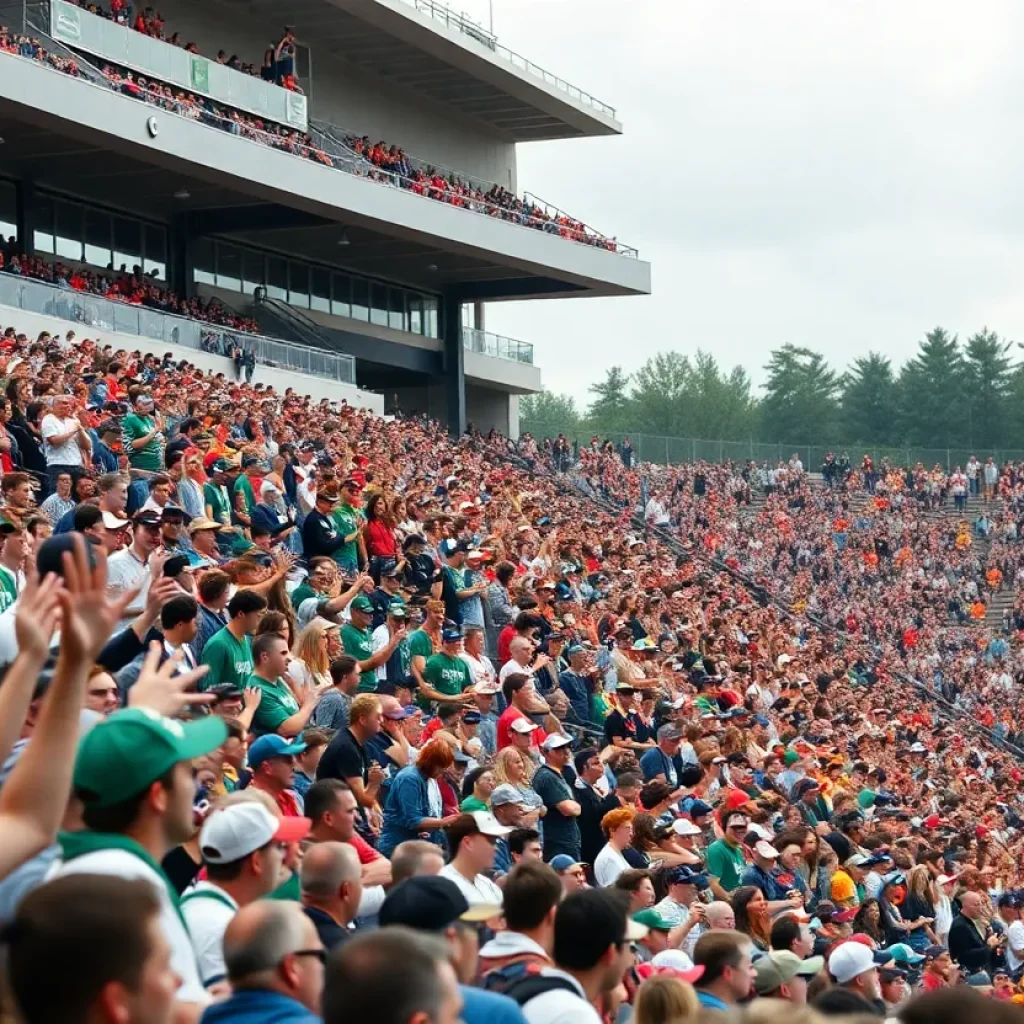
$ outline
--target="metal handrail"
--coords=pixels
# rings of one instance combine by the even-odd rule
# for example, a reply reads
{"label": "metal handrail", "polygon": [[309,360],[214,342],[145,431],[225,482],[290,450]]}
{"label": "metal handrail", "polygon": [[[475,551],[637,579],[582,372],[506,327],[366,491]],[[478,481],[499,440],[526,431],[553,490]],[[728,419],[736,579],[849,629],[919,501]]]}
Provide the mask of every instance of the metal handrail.
{"label": "metal handrail", "polygon": [[[347,159],[358,161],[365,165],[369,173],[396,174],[377,167],[363,154],[358,153],[348,142],[348,138],[362,138],[358,132],[341,126],[311,118],[309,122],[311,135],[337,146]],[[456,179],[484,193],[490,192],[494,187],[509,192],[504,186],[490,179],[478,178],[463,171],[415,156],[402,149],[403,157],[410,167],[424,173],[439,174],[446,180]],[[583,235],[608,242],[615,241],[554,205],[543,200],[531,193],[525,191],[521,200],[529,206],[543,211],[545,217],[541,223],[549,223],[564,219],[580,225]],[[635,248],[616,244],[615,251],[622,255],[638,258],[638,253]],[[412,181],[398,176],[400,182]],[[497,205],[495,209],[505,209]]]}
{"label": "metal handrail", "polygon": [[235,344],[252,351],[260,363],[355,385],[355,359],[350,355],[297,344],[265,335],[259,335],[203,321],[190,319],[148,307],[122,302],[8,272],[0,273],[0,303],[30,312],[53,316],[104,330],[130,334],[213,354],[227,356]]}
{"label": "metal handrail", "polygon": [[463,345],[468,350],[486,355],[532,365],[534,361],[534,346],[530,343],[473,328],[463,327]]}
{"label": "metal handrail", "polygon": [[544,81],[583,105],[591,107],[611,119],[616,120],[616,110],[590,94],[576,87],[497,42],[496,37],[464,14],[457,13],[450,8],[433,0],[403,0],[406,4],[440,22],[463,33],[520,69]]}

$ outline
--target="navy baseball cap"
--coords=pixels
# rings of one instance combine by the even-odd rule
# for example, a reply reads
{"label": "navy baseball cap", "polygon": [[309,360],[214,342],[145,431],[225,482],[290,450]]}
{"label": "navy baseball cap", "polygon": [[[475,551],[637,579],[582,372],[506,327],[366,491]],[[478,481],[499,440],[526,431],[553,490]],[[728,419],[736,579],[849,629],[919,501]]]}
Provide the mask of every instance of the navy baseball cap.
{"label": "navy baseball cap", "polygon": [[457,627],[444,628],[442,632],[442,643],[453,643],[461,640],[463,636],[461,628]]}

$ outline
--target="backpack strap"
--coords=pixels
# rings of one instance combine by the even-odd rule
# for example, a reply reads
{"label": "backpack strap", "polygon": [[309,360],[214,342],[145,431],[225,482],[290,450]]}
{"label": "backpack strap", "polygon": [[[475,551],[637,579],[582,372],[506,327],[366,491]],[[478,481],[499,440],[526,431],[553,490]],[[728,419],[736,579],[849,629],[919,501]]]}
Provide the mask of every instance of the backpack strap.
{"label": "backpack strap", "polygon": [[211,900],[222,904],[232,910],[232,912],[236,912],[238,908],[225,894],[209,889],[203,889],[184,895],[180,900],[179,907],[191,901],[202,899]]}
{"label": "backpack strap", "polygon": [[541,975],[526,975],[509,986],[504,993],[515,1001],[521,1008],[533,999],[548,992],[562,990],[578,995],[578,991],[575,985],[567,979],[556,977],[548,977]]}

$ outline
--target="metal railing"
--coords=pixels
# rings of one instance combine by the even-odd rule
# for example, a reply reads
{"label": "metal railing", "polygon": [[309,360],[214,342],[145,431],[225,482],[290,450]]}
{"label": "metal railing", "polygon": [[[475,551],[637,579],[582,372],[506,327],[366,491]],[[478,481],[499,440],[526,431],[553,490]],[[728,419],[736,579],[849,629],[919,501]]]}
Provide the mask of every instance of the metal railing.
{"label": "metal railing", "polygon": [[534,348],[532,344],[473,328],[462,327],[464,349],[486,355],[532,365],[534,361]]}
{"label": "metal railing", "polygon": [[259,364],[291,370],[355,385],[355,361],[352,356],[293,344],[282,340],[238,331],[218,325],[184,318],[157,310],[110,300],[94,295],[7,273],[0,273],[0,304],[29,312],[52,316],[102,330],[128,334],[226,357],[236,345],[253,352]]}
{"label": "metal railing", "polygon": [[[320,128],[311,127],[309,138],[316,144],[311,146],[300,140],[297,132],[274,133],[221,116],[194,104],[180,102],[169,94],[171,87],[151,81],[144,90],[135,83],[114,83],[104,74],[97,80],[91,73],[94,69],[85,55],[75,53],[77,64],[90,66],[90,73],[79,77],[91,85],[107,88],[119,94],[157,107],[165,111],[335,169],[469,211],[559,236],[568,240],[638,259],[638,251],[592,231],[580,222],[573,220],[580,228],[557,222],[558,217],[569,217],[551,206],[537,212],[518,211],[499,204],[465,196],[446,186],[439,187],[376,167],[340,140],[335,133],[344,134],[344,130],[320,122]],[[65,48],[36,25],[30,29],[43,37],[50,47]],[[51,70],[67,74],[64,69],[49,64]],[[30,56],[11,54],[31,61]]]}
{"label": "metal railing", "polygon": [[[350,143],[350,139],[366,138],[355,131],[323,121],[310,119],[310,133],[320,146],[344,161],[349,172],[371,176],[381,174],[393,176],[397,187],[410,188],[413,181],[400,173],[379,168],[364,155],[357,152]],[[624,246],[564,211],[526,191],[521,201],[534,210],[542,213],[543,217],[518,215],[526,225],[543,231],[567,221],[580,225],[571,239],[612,249],[622,255],[637,258],[639,254],[635,248]],[[485,194],[496,188],[507,190],[499,183],[467,174],[463,171],[420,158],[402,150],[403,159],[410,169],[434,177],[439,175],[447,181],[455,180]],[[460,195],[459,200],[472,208],[490,214],[494,211],[509,214],[513,213],[502,205],[476,201],[466,204]],[[444,198],[433,194],[439,190],[431,188],[429,194],[431,198]]]}
{"label": "metal railing", "polygon": [[468,36],[509,62],[515,67],[539,78],[581,104],[587,106],[612,119],[616,119],[616,110],[590,94],[576,87],[497,42],[496,37],[463,13],[456,12],[435,0],[402,0],[409,6],[439,22]]}
{"label": "metal railing", "polygon": [[[982,447],[934,448],[874,445],[858,443],[818,445],[700,439],[662,436],[628,431],[623,432],[585,431],[567,433],[567,439],[583,448],[589,445],[592,436],[597,435],[601,441],[610,440],[617,448],[627,437],[631,444],[634,460],[659,464],[673,465],[701,461],[719,463],[766,462],[773,466],[779,461],[788,462],[794,453],[799,455],[806,471],[818,472],[828,452],[832,452],[838,459],[845,453],[854,469],[858,469],[864,456],[871,456],[877,470],[884,458],[893,466],[912,466],[922,463],[929,471],[937,465],[947,473],[964,466],[972,454],[982,462],[991,456],[996,463],[1024,460],[1024,450]],[[545,428],[543,424],[535,424],[533,430],[528,420],[524,420],[520,429],[529,430],[538,438],[555,435],[558,431]]]}

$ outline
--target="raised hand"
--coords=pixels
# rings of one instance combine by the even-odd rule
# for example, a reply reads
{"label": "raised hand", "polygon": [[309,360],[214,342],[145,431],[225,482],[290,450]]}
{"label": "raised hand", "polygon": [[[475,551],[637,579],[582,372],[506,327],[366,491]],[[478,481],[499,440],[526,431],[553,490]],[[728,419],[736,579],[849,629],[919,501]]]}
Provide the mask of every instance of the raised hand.
{"label": "raised hand", "polygon": [[50,644],[61,614],[61,607],[58,594],[63,585],[61,578],[50,572],[41,583],[33,568],[29,576],[26,587],[19,599],[15,616],[15,634],[19,652],[27,655],[35,661],[44,662],[49,654]]}
{"label": "raised hand", "polygon": [[62,611],[60,658],[91,664],[124,615],[128,607],[138,594],[137,587],[112,597],[107,590],[106,554],[100,546],[91,547],[96,563],[90,568],[86,541],[81,535],[75,534],[73,551],[64,552],[62,557],[63,565],[64,587],[57,592]]}
{"label": "raised hand", "polygon": [[182,657],[180,651],[159,665],[163,645],[158,641],[152,641],[137,682],[128,692],[128,706],[147,707],[169,717],[176,716],[189,706],[211,703],[215,698],[214,694],[189,692],[196,682],[208,672],[208,666],[203,665],[186,673],[178,673],[177,669]]}
{"label": "raised hand", "polygon": [[243,697],[243,708],[246,710],[258,708],[261,701],[263,692],[260,687],[247,686],[244,690]]}

